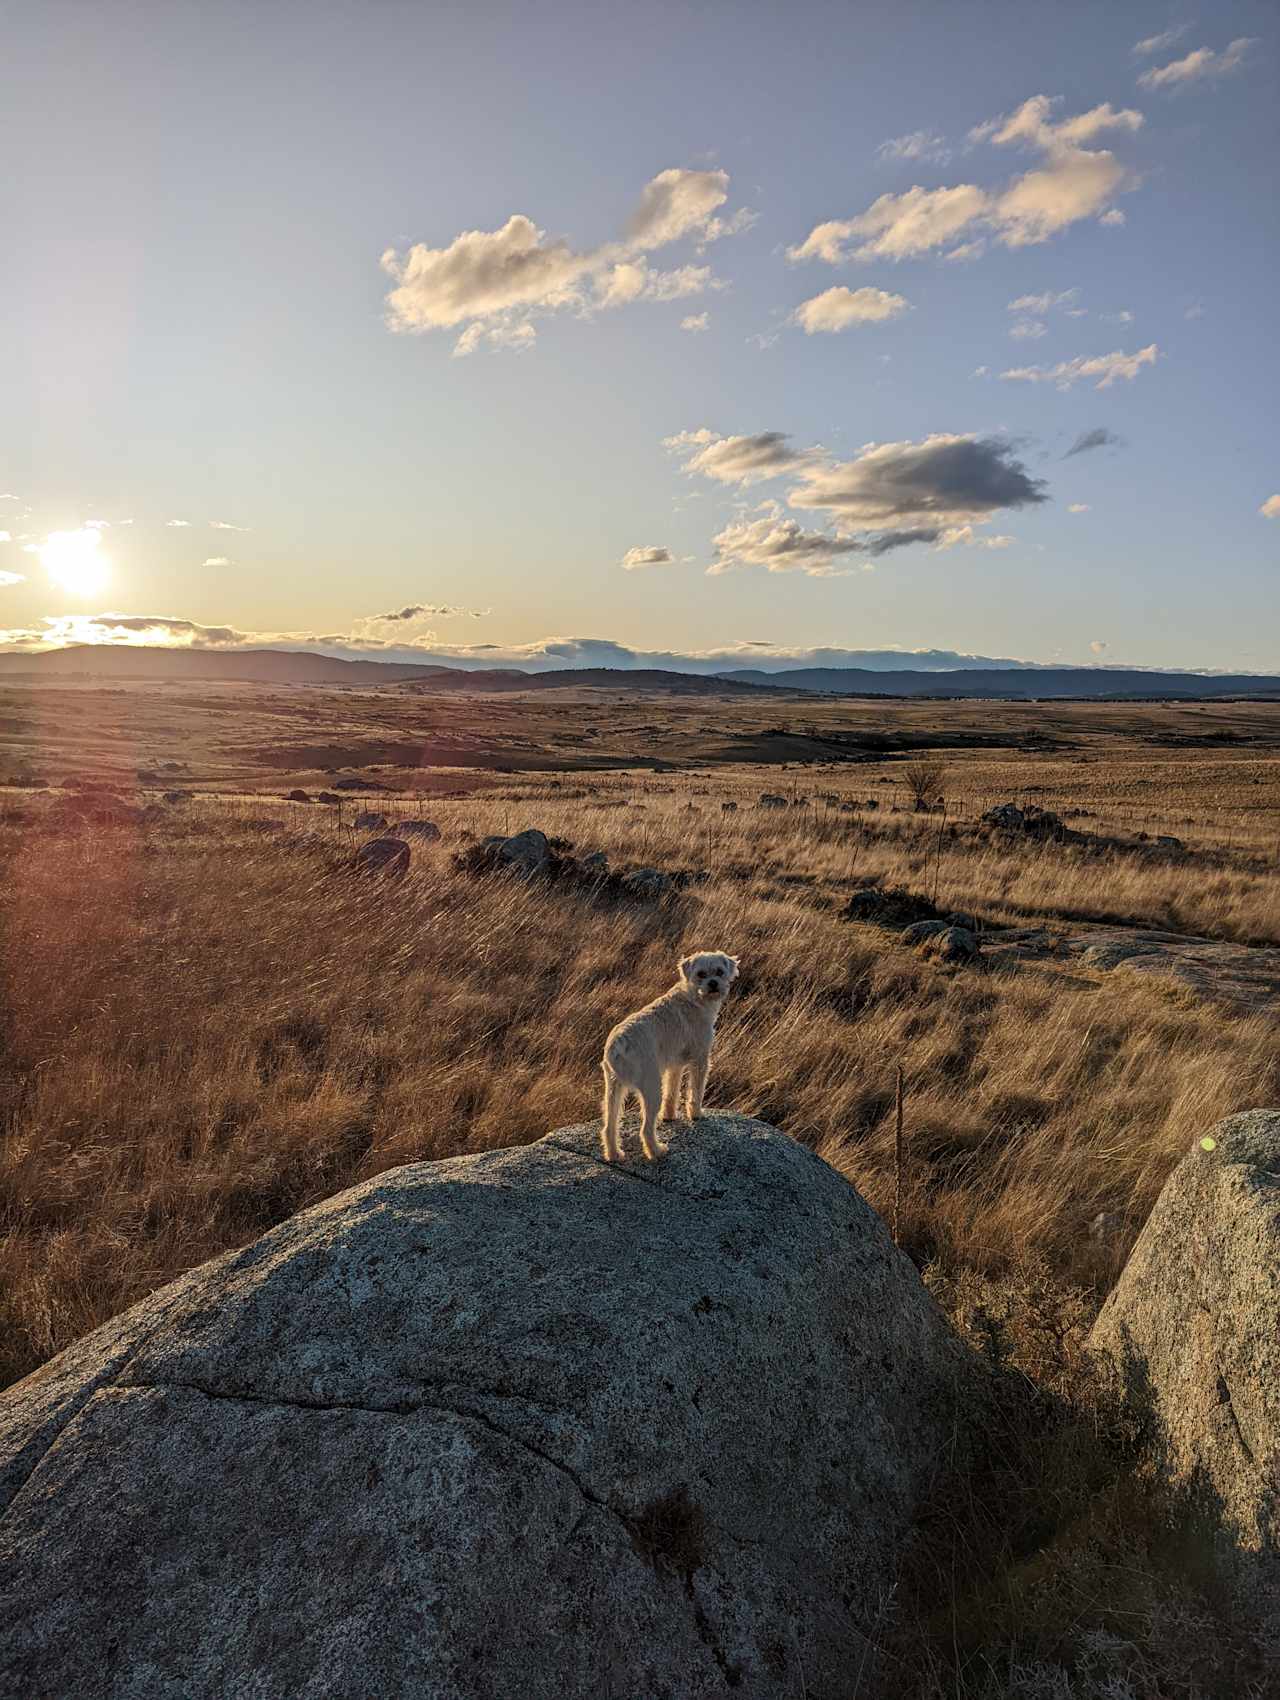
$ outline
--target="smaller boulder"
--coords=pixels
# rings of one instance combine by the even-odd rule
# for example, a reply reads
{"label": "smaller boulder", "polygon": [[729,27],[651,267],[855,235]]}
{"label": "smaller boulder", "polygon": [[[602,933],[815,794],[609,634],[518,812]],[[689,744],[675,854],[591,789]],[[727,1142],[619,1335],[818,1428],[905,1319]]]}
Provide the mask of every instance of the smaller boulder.
{"label": "smaller boulder", "polygon": [[375,838],[359,847],[355,854],[353,866],[359,872],[397,878],[402,877],[409,869],[411,853],[409,845],[399,838]]}
{"label": "smaller boulder", "polygon": [[627,895],[642,901],[658,901],[670,893],[674,887],[672,876],[654,868],[646,867],[630,871],[622,877],[622,885]]}
{"label": "smaller boulder", "polygon": [[763,793],[759,796],[758,807],[769,809],[786,809],[788,805],[786,798],[777,794]]}
{"label": "smaller boulder", "polygon": [[344,776],[333,780],[333,789],[341,791],[369,791],[377,788],[373,783],[357,776]]}
{"label": "smaller boulder", "polygon": [[925,920],[914,923],[904,929],[900,936],[903,943],[914,946],[918,945],[928,939],[948,930],[949,924],[947,920]]}
{"label": "smaller boulder", "polygon": [[726,800],[721,803],[721,810],[726,813],[731,812],[736,812],[739,806],[737,802],[732,800]]}
{"label": "smaller boulder", "polygon": [[386,817],[375,811],[364,810],[356,815],[354,825],[356,830],[365,831],[382,832],[388,827]]}
{"label": "smaller boulder", "polygon": [[546,835],[537,829],[527,829],[501,842],[497,851],[500,862],[521,877],[528,878],[542,871],[547,865],[551,856],[551,849]]}
{"label": "smaller boulder", "polygon": [[163,796],[164,803],[173,806],[182,804],[191,800],[193,794],[188,790],[178,789],[166,790]]}
{"label": "smaller boulder", "polygon": [[327,790],[323,790],[317,794],[316,800],[323,804],[332,804],[339,803],[343,800],[337,793]]}
{"label": "smaller boulder", "polygon": [[973,963],[980,959],[980,948],[976,937],[966,929],[958,927],[946,927],[925,941],[925,949],[940,960],[959,965]]}
{"label": "smaller boulder", "polygon": [[435,842],[441,839],[441,831],[435,823],[427,820],[416,819],[397,822],[392,830],[397,836],[418,839],[424,842]]}
{"label": "smaller boulder", "polygon": [[979,923],[975,917],[965,912],[951,912],[946,918],[946,925],[953,927],[960,928],[975,934],[979,931]]}
{"label": "smaller boulder", "polygon": [[294,789],[289,792],[287,800],[297,803],[308,803],[312,800],[309,793],[301,789]]}

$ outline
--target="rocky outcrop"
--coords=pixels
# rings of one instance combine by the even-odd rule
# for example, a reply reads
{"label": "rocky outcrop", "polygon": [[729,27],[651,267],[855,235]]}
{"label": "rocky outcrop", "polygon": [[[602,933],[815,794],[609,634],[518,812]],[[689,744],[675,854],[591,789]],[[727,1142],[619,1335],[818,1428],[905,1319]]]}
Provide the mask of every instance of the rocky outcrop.
{"label": "rocky outcrop", "polygon": [[1149,1421],[1149,1440],[1165,1477],[1186,1489],[1192,1509],[1210,1533],[1209,1547],[1219,1571],[1236,1590],[1243,1609],[1280,1629],[1280,1110],[1260,1110],[1227,1118],[1185,1156],[1169,1179],[1092,1333],[1093,1348],[1116,1365],[1132,1405]]}
{"label": "rocky outcrop", "polygon": [[1153,930],[1112,928],[1091,930],[1066,940],[1062,948],[1079,959],[1083,966],[1104,970],[1123,969],[1157,976],[1177,982],[1199,996],[1234,1007],[1280,1014],[1280,948],[1239,944]]}
{"label": "rocky outcrop", "polygon": [[811,1695],[836,1700],[859,1670],[875,1692],[873,1637],[889,1600],[899,1542],[954,1435],[954,1401],[971,1371],[913,1268],[858,1193],[814,1155],[759,1121],[716,1115],[673,1129],[671,1152],[656,1165],[604,1165],[594,1125],[561,1130],[530,1146],[391,1171],[287,1222],[248,1248],[211,1263],[102,1328],[0,1400],[0,1473],[9,1506],[0,1524],[0,1693],[98,1700],[434,1696],[498,1700]]}
{"label": "rocky outcrop", "polygon": [[353,866],[358,872],[399,878],[408,872],[411,858],[410,845],[398,838],[383,837],[371,840],[357,848],[353,860]]}

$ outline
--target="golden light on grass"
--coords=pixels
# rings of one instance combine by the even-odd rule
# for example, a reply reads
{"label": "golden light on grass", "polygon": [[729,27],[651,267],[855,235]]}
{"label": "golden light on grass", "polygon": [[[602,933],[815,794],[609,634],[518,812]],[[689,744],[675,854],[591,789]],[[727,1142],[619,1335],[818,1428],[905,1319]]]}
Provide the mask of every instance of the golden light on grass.
{"label": "golden light on grass", "polygon": [[60,587],[74,595],[85,596],[97,593],[108,583],[110,576],[109,561],[100,553],[101,533],[96,527],[83,527],[77,530],[51,533],[36,551],[51,580]]}

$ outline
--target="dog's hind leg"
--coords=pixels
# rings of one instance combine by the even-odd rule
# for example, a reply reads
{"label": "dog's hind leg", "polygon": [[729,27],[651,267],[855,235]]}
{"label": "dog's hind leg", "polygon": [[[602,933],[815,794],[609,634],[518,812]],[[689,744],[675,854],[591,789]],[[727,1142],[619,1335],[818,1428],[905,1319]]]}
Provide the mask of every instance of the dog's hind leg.
{"label": "dog's hind leg", "polygon": [[662,1081],[662,1099],[660,1117],[661,1121],[674,1121],[679,1115],[679,1104],[684,1073],[683,1066],[679,1065],[669,1069],[664,1073]]}
{"label": "dog's hind leg", "polygon": [[603,1156],[606,1162],[620,1160],[623,1152],[619,1129],[627,1088],[606,1064],[603,1068],[604,1083],[601,1136]]}
{"label": "dog's hind leg", "polygon": [[662,1077],[655,1066],[645,1070],[637,1084],[637,1090],[642,1101],[643,1117],[640,1132],[641,1145],[646,1159],[653,1161],[667,1149],[666,1144],[657,1137],[656,1129],[663,1088]]}
{"label": "dog's hind leg", "polygon": [[690,1120],[697,1120],[702,1114],[703,1100],[710,1064],[709,1055],[694,1060],[689,1066],[686,1087],[688,1116]]}

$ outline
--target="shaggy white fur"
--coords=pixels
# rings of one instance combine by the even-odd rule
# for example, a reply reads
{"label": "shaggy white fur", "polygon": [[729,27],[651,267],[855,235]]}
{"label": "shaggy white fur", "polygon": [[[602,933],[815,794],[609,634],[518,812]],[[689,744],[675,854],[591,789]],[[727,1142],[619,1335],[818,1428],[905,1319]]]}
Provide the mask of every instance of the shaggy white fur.
{"label": "shaggy white fur", "polygon": [[604,1160],[614,1162],[624,1156],[620,1122],[629,1091],[640,1096],[643,1111],[640,1138],[645,1157],[652,1161],[668,1147],[656,1135],[657,1120],[675,1120],[682,1084],[688,1120],[700,1117],[716,1021],[738,972],[738,959],[721,952],[700,952],[685,958],[679,964],[680,980],[669,990],[641,1010],[626,1017],[609,1033],[603,1055],[604,1093],[602,1131]]}

